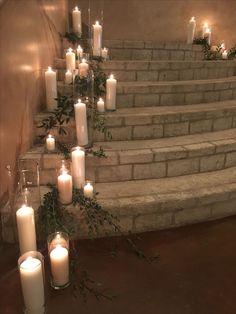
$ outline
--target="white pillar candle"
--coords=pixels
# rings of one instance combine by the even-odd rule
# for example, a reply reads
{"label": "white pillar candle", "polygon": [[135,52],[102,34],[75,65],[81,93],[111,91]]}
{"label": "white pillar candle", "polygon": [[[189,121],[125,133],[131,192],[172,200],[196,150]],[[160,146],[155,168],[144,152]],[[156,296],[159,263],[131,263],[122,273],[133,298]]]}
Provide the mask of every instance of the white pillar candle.
{"label": "white pillar candle", "polygon": [[46,94],[46,98],[47,110],[50,111],[54,110],[57,106],[57,101],[54,99],[57,98],[57,85],[56,72],[51,69],[53,68],[49,67],[48,66],[48,70],[45,72],[45,76]]}
{"label": "white pillar candle", "polygon": [[97,20],[96,22],[93,26],[93,55],[95,56],[99,56],[101,55],[102,39],[102,27]]}
{"label": "white pillar candle", "polygon": [[93,187],[91,183],[89,181],[84,187],[84,196],[88,198],[93,198]]}
{"label": "white pillar candle", "polygon": [[46,139],[46,147],[48,151],[54,151],[55,149],[55,139],[50,133]]}
{"label": "white pillar candle", "polygon": [[202,36],[204,39],[206,31],[208,28],[208,24],[206,21],[203,25],[202,30]]}
{"label": "white pillar candle", "polygon": [[101,55],[104,60],[107,60],[108,58],[108,49],[104,47],[101,52]]}
{"label": "white pillar candle", "polygon": [[82,59],[82,62],[78,64],[79,69],[79,73],[80,77],[85,77],[89,74],[88,73],[89,66],[85,59]]}
{"label": "white pillar candle", "polygon": [[57,180],[58,185],[59,199],[62,204],[70,204],[72,201],[72,177],[65,168],[66,167],[62,166],[61,173],[58,177]]}
{"label": "white pillar candle", "polygon": [[83,48],[79,45],[78,44],[77,51],[77,56],[79,60],[82,60],[83,56]]}
{"label": "white pillar candle", "polygon": [[102,98],[98,98],[100,99],[97,101],[97,108],[98,112],[103,113],[105,111],[105,107],[104,102]]}
{"label": "white pillar candle", "polygon": [[75,113],[76,130],[77,136],[77,142],[79,146],[84,146],[88,144],[88,138],[87,123],[87,119],[86,104],[81,102],[80,98],[78,101],[79,102],[74,105]]}
{"label": "white pillar candle", "polygon": [[44,283],[42,263],[38,258],[29,257],[21,263],[19,268],[20,272],[20,276],[22,289],[24,300],[25,305],[27,313],[31,313],[44,314],[45,312],[44,303],[45,305],[44,288]]}
{"label": "white pillar candle", "polygon": [[65,83],[68,85],[72,83],[73,81],[73,75],[71,71],[69,70],[67,70],[65,74]]}
{"label": "white pillar candle", "polygon": [[227,59],[228,58],[228,54],[227,50],[223,50],[225,51],[222,53],[222,59]]}
{"label": "white pillar candle", "polygon": [[23,254],[29,251],[36,251],[37,247],[36,242],[35,221],[34,216],[34,212],[33,208],[25,205],[22,206],[22,207],[17,210],[16,215],[18,234],[20,250],[21,254]]}
{"label": "white pillar candle", "polygon": [[78,188],[82,188],[84,186],[85,180],[85,152],[78,147],[77,147],[72,151],[71,155],[72,163],[72,171],[73,183],[74,187]]}
{"label": "white pillar candle", "polygon": [[189,22],[188,25],[187,41],[187,44],[192,44],[194,39],[195,30],[196,28],[196,21],[194,17],[192,17]]}
{"label": "white pillar candle", "polygon": [[106,109],[109,110],[115,110],[116,108],[116,89],[117,81],[112,74],[111,74],[109,78],[106,81]]}
{"label": "white pillar candle", "polygon": [[82,33],[81,18],[81,12],[78,8],[77,6],[73,9],[72,14],[73,30],[76,33],[80,34]]}
{"label": "white pillar candle", "polygon": [[66,54],[66,67],[68,71],[69,69],[72,73],[74,69],[75,71],[76,66],[76,62],[74,61],[76,61],[75,56],[75,54],[72,49],[73,48],[69,48]]}
{"label": "white pillar candle", "polygon": [[210,28],[207,28],[205,32],[204,38],[208,39],[207,40],[207,42],[210,46],[211,40],[211,32]]}
{"label": "white pillar candle", "polygon": [[68,250],[60,245],[56,245],[56,246],[50,253],[51,271],[52,273],[53,285],[58,286],[58,287],[66,285],[69,281],[69,261]]}

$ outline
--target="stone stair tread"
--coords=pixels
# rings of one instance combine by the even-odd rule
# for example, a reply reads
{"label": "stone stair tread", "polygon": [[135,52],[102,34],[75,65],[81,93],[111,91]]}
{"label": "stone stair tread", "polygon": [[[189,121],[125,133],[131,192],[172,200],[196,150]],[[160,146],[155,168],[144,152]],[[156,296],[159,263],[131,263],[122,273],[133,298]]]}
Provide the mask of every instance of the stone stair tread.
{"label": "stone stair tread", "polygon": [[176,146],[182,146],[210,142],[210,143],[218,141],[225,141],[233,139],[236,139],[236,128],[233,129],[204,133],[189,135],[165,138],[154,139],[142,140],[123,141],[101,142],[96,142],[94,146],[102,146],[106,150],[116,151],[119,150],[121,151],[130,150],[153,149],[156,148],[166,148]]}
{"label": "stone stair tread", "polygon": [[138,87],[139,86],[164,86],[183,85],[190,85],[195,84],[193,85],[202,84],[221,83],[231,82],[235,82],[236,80],[236,76],[232,76],[230,77],[222,78],[210,79],[200,80],[196,80],[170,81],[118,81],[118,85],[121,87],[125,87],[134,86]]}
{"label": "stone stair tread", "polygon": [[[119,182],[99,183],[96,184],[96,190],[99,194],[99,199],[104,200],[115,200],[114,206],[121,198],[130,198],[144,196],[153,196],[157,198],[161,195],[165,196],[167,201],[172,193],[179,198],[184,197],[184,193],[189,193],[191,197],[198,198],[203,193],[213,194],[214,190],[218,188],[223,192],[227,192],[227,186],[232,186],[236,192],[236,167],[232,167],[227,169],[203,173],[175,177],[154,179],[136,180]],[[133,207],[135,211],[135,203]]]}

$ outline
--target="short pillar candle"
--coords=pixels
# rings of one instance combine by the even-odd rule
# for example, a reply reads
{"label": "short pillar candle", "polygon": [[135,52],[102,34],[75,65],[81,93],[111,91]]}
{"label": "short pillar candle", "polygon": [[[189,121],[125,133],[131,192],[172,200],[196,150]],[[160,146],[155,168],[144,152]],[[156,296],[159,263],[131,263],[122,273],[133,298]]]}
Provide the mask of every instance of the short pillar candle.
{"label": "short pillar candle", "polygon": [[62,161],[62,165],[60,169],[59,170],[59,174],[57,180],[58,190],[59,196],[59,200],[62,204],[66,205],[71,203],[72,201],[72,177],[69,173],[69,170],[65,165],[64,161]]}
{"label": "short pillar candle", "polygon": [[82,77],[87,77],[89,68],[89,66],[85,59],[82,59],[82,62],[78,64],[79,72],[79,76]]}
{"label": "short pillar candle", "polygon": [[69,48],[67,52],[66,53],[66,67],[68,71],[69,69],[72,73],[76,68],[76,64],[75,53],[74,53],[72,48]]}
{"label": "short pillar candle", "polygon": [[93,185],[91,181],[86,181],[86,184],[84,186],[84,196],[87,198],[93,198],[94,194],[94,192]]}
{"label": "short pillar candle", "polygon": [[106,109],[109,110],[115,110],[116,108],[116,91],[117,81],[114,77],[112,73],[109,78],[106,81]]}
{"label": "short pillar candle", "polygon": [[105,109],[105,105],[103,100],[104,99],[100,98],[99,99],[97,102],[97,111],[100,113],[104,113]]}
{"label": "short pillar candle", "polygon": [[101,52],[101,54],[102,58],[106,61],[108,58],[108,49],[105,47],[104,47]]}
{"label": "short pillar candle", "polygon": [[51,152],[55,151],[55,139],[50,133],[46,139],[46,145],[47,151]]}
{"label": "short pillar candle", "polygon": [[101,56],[102,40],[102,27],[97,20],[93,26],[93,55],[96,56]]}
{"label": "short pillar candle", "polygon": [[226,60],[227,58],[228,60],[228,54],[227,50],[224,50],[222,54],[222,59]]}
{"label": "short pillar candle", "polygon": [[46,95],[46,100],[47,110],[50,111],[56,109],[57,105],[57,100],[56,102],[57,94],[57,84],[56,71],[53,71],[50,65],[45,73],[45,77]]}
{"label": "short pillar candle", "polygon": [[65,74],[65,82],[68,86],[69,85],[73,82],[73,75],[71,71],[69,70],[67,70]]}

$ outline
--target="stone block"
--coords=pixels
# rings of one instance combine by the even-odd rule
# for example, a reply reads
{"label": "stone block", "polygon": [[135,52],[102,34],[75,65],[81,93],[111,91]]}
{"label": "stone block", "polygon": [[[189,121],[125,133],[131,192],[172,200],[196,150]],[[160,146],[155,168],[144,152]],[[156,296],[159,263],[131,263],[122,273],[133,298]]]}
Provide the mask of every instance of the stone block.
{"label": "stone block", "polygon": [[177,113],[172,113],[174,114],[158,115],[154,115],[153,118],[153,122],[154,124],[169,123],[180,122],[181,120],[181,115]]}
{"label": "stone block", "polygon": [[123,87],[124,94],[144,94],[149,93],[149,86],[147,85],[137,85],[133,84],[135,85],[127,85]]}
{"label": "stone block", "polygon": [[231,167],[236,166],[236,152],[229,152],[228,154],[227,152],[225,166],[227,167]]}
{"label": "stone block", "polygon": [[173,61],[169,63],[171,67],[172,70],[186,70],[190,68],[190,62],[184,61]]}
{"label": "stone block", "polygon": [[132,178],[132,165],[121,165],[119,166],[109,166],[100,167],[96,169],[96,175],[95,173],[96,178],[96,182],[109,182],[120,181],[131,180]]}
{"label": "stone block", "polygon": [[141,115],[135,115],[125,116],[125,125],[147,125],[152,123],[152,116],[149,114],[144,115],[139,114]]}
{"label": "stone block", "polygon": [[145,44],[145,48],[150,49],[163,49],[165,46],[165,44],[160,42],[148,41],[146,41]]}
{"label": "stone block", "polygon": [[232,117],[222,117],[224,118],[219,118],[214,120],[213,125],[213,130],[215,131],[227,129],[231,128],[232,124]]}
{"label": "stone block", "polygon": [[161,105],[183,105],[184,103],[184,94],[172,93],[174,94],[162,94],[161,97]]}
{"label": "stone block", "polygon": [[207,79],[208,77],[208,69],[206,68],[201,69],[203,68],[199,69],[195,69],[194,72],[194,79],[196,80]]}
{"label": "stone block", "polygon": [[55,169],[60,166],[59,165],[62,159],[63,159],[62,155],[46,153],[46,154],[43,155],[43,166],[42,164],[43,169],[48,169],[52,168]]}
{"label": "stone block", "polygon": [[167,213],[163,214],[157,214],[141,215],[135,218],[134,223],[134,230],[137,231],[148,231],[161,229],[169,227],[172,225],[172,213]]}
{"label": "stone block", "polygon": [[116,115],[113,115],[108,113],[108,115],[107,113],[105,117],[106,119],[106,125],[107,127],[111,126],[109,127],[116,126],[120,126],[124,124],[124,117]]}
{"label": "stone block", "polygon": [[199,133],[208,132],[212,130],[212,120],[199,120],[201,121],[196,121],[190,122],[190,134],[194,134]]}
{"label": "stone block", "polygon": [[144,139],[159,138],[163,137],[163,126],[161,125],[147,125],[145,126],[134,126],[133,131],[133,139]]}
{"label": "stone block", "polygon": [[149,62],[147,61],[143,61],[139,60],[141,61],[131,61],[126,63],[126,69],[129,70],[148,70],[149,64]]}
{"label": "stone block", "polygon": [[196,104],[201,103],[203,98],[203,94],[200,92],[196,93],[189,93],[185,95],[185,103],[188,104]]}
{"label": "stone block", "polygon": [[225,100],[229,100],[233,98],[233,91],[231,90],[224,90],[220,92],[220,99],[221,101]]}
{"label": "stone block", "polygon": [[110,49],[110,55],[112,59],[117,60],[131,60],[132,58],[132,49]]}
{"label": "stone block", "polygon": [[122,61],[106,61],[101,64],[101,69],[106,70],[125,70],[126,62]]}
{"label": "stone block", "polygon": [[204,172],[218,170],[223,169],[224,166],[225,156],[224,154],[219,154],[217,155],[207,156],[201,157],[200,162],[200,172]]}
{"label": "stone block", "polygon": [[185,69],[187,70],[182,70],[179,74],[179,79],[182,80],[192,80],[193,78],[193,70],[191,69]]}
{"label": "stone block", "polygon": [[170,71],[166,70],[168,71],[160,71],[159,76],[159,81],[174,81],[178,80],[179,75],[178,71]]}
{"label": "stone block", "polygon": [[55,178],[57,178],[56,171],[55,169],[49,169],[51,170],[46,169],[48,170],[41,170],[40,175],[40,183],[41,185],[56,184],[57,179]]}
{"label": "stone block", "polygon": [[166,50],[153,50],[153,60],[169,60],[170,58],[170,51]]}
{"label": "stone block", "polygon": [[217,91],[207,91],[209,92],[204,92],[203,101],[208,103],[209,102],[215,102],[219,100],[219,92]]}
{"label": "stone block", "polygon": [[188,134],[189,130],[189,123],[187,122],[179,122],[181,123],[177,123],[165,124],[164,127],[164,135],[165,137],[176,136],[184,135]]}
{"label": "stone block", "polygon": [[136,79],[136,72],[134,71],[120,71],[114,70],[116,71],[113,71],[115,76],[117,80],[122,81],[135,81]]}
{"label": "stone block", "polygon": [[180,50],[178,51],[170,51],[170,59],[173,60],[184,60],[184,56],[185,57],[184,51],[180,51]]}
{"label": "stone block", "polygon": [[112,136],[112,140],[130,140],[132,137],[132,127],[130,126],[126,126],[124,127],[110,128],[109,130]]}
{"label": "stone block", "polygon": [[217,203],[212,205],[212,217],[216,218],[221,217],[225,217],[229,216],[234,215],[236,214],[236,199],[234,199],[224,202]]}
{"label": "stone block", "polygon": [[184,56],[184,60],[194,60],[195,55],[193,51],[185,51]]}
{"label": "stone block", "polygon": [[122,108],[133,107],[134,99],[133,95],[117,95],[117,103],[121,109],[122,106]]}
{"label": "stone block", "polygon": [[123,151],[119,152],[120,165],[121,164],[127,164],[144,163],[149,163],[153,161],[153,154],[151,150],[149,149],[141,149],[139,150],[131,150]]}
{"label": "stone block", "polygon": [[86,158],[86,165],[91,166],[103,166],[118,165],[119,163],[118,158],[118,154],[115,152],[106,151],[105,154],[106,154],[106,158],[91,157],[89,161],[88,162],[88,158]]}
{"label": "stone block", "polygon": [[167,61],[157,62],[159,61],[150,61],[149,66],[149,70],[168,70],[170,67],[170,63]]}
{"label": "stone block", "polygon": [[140,81],[156,81],[158,78],[158,73],[155,71],[138,71],[137,74],[137,80]]}
{"label": "stone block", "polygon": [[169,177],[184,175],[191,174],[199,172],[199,159],[197,158],[192,158],[190,159],[186,159],[170,161],[168,162],[167,175]]}
{"label": "stone block", "polygon": [[188,209],[185,209],[181,211],[176,212],[174,215],[174,220],[176,225],[183,225],[187,224],[192,223],[203,221],[210,219],[211,215],[211,210],[210,206],[205,206],[201,207]]}
{"label": "stone block", "polygon": [[154,157],[154,161],[158,162],[161,161],[171,160],[178,159],[186,158],[187,156],[187,150],[184,148],[180,146],[172,146],[174,147],[159,148],[153,149]]}
{"label": "stone block", "polygon": [[152,52],[151,50],[139,49],[133,49],[132,52],[132,60],[151,60],[152,58]]}
{"label": "stone block", "polygon": [[123,45],[124,48],[144,48],[144,43],[143,41],[139,41],[133,40],[132,41],[128,40],[124,40]]}
{"label": "stone block", "polygon": [[163,162],[159,162],[157,163],[139,164],[135,164],[133,170],[133,178],[134,180],[139,179],[144,179],[161,178],[166,176],[166,164]]}
{"label": "stone block", "polygon": [[151,94],[147,95],[135,95],[135,101],[134,99],[135,106],[141,106],[139,107],[145,106],[155,106],[159,104],[159,95],[154,94]]}
{"label": "stone block", "polygon": [[227,152],[236,151],[236,139],[227,139],[225,140],[221,140],[213,142],[212,142],[215,146],[216,144],[216,153],[222,153]]}
{"label": "stone block", "polygon": [[215,83],[215,85],[214,89],[217,90],[224,90],[229,88],[230,87],[230,83],[228,82],[217,82],[219,83]]}
{"label": "stone block", "polygon": [[103,43],[105,47],[114,48],[123,48],[123,40],[103,40]]}
{"label": "stone block", "polygon": [[203,156],[208,155],[212,155],[215,151],[215,147],[213,144],[209,143],[205,142],[207,143],[201,143],[186,145],[184,146],[185,148],[188,152],[188,156],[191,157]]}
{"label": "stone block", "polygon": [[159,208],[159,203],[158,205],[155,197],[151,195],[146,195],[144,196],[137,196],[126,198],[120,198],[119,201],[119,211],[120,215],[123,215],[128,213],[133,215],[134,216],[141,215],[139,214],[143,215],[144,211],[143,209],[145,206],[145,214],[149,214],[155,212],[157,212]]}

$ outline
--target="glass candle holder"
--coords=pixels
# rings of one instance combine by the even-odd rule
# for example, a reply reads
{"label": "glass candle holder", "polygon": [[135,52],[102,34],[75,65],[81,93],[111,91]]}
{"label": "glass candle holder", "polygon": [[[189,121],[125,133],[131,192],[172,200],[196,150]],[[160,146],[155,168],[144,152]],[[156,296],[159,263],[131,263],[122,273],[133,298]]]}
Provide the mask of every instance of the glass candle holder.
{"label": "glass candle holder", "polygon": [[71,203],[72,201],[72,177],[70,173],[70,163],[65,161],[64,159],[63,161],[62,159],[60,168],[58,170],[57,184],[59,195],[59,200],[61,203],[62,204],[66,205]]}
{"label": "glass candle holder", "polygon": [[86,180],[83,190],[84,192],[84,196],[87,198],[93,198],[94,196],[94,191],[93,182],[90,180]]}
{"label": "glass candle holder", "polygon": [[18,267],[20,275],[21,284],[23,296],[24,301],[25,309],[24,313],[31,314],[45,314],[45,307],[44,278],[44,259],[41,253],[36,251],[30,251],[20,256],[18,260]]}
{"label": "glass candle holder", "polygon": [[48,236],[47,242],[48,244],[48,250],[50,259],[51,271],[51,286],[57,290],[66,288],[70,284],[69,277],[69,238],[67,234],[63,232],[57,232]]}

